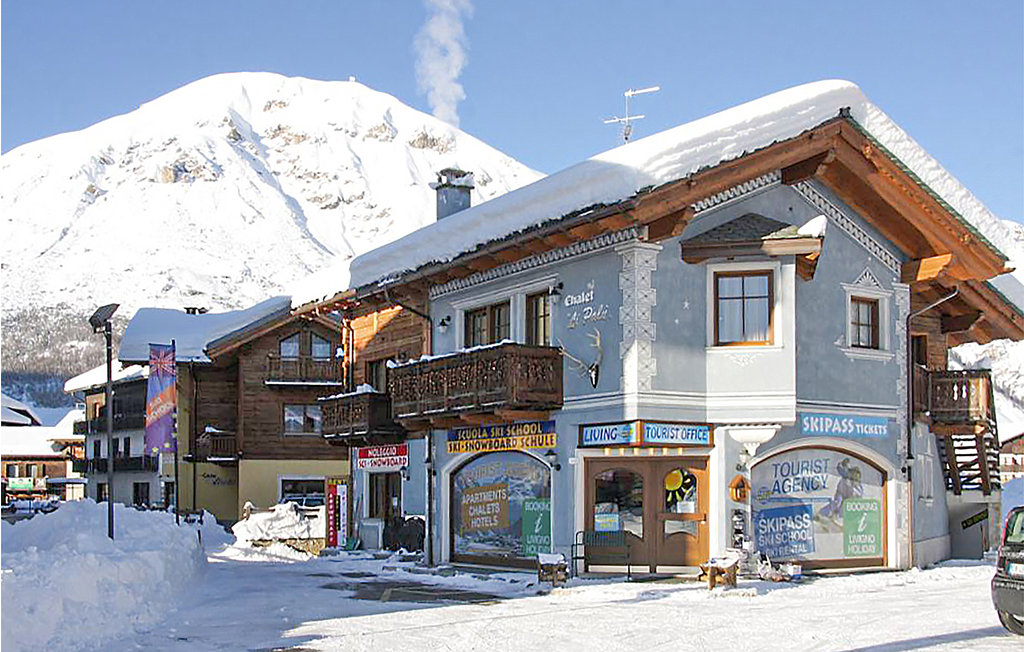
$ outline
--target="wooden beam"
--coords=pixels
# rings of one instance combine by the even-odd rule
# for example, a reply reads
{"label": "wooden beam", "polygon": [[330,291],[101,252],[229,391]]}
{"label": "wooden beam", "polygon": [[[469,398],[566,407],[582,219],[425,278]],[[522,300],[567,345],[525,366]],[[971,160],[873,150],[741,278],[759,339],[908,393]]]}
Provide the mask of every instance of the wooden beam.
{"label": "wooden beam", "polygon": [[953,487],[954,494],[959,496],[962,492],[959,470],[956,464],[956,450],[954,446],[952,436],[948,435],[944,435],[944,449],[947,466],[947,473],[949,474]]}
{"label": "wooden beam", "polygon": [[967,331],[975,324],[982,315],[980,311],[976,310],[968,313],[955,316],[942,315],[941,320],[941,333],[946,334]]}
{"label": "wooden beam", "polygon": [[459,419],[463,422],[463,425],[473,426],[500,423],[506,420],[502,418],[502,417],[492,413],[481,413],[477,414],[463,414],[459,415]]}
{"label": "wooden beam", "polygon": [[694,215],[694,210],[692,206],[688,206],[682,210],[676,213],[670,214],[648,225],[647,240],[653,242],[682,235],[683,231]]}
{"label": "wooden beam", "polygon": [[606,229],[610,231],[615,231],[620,230],[634,223],[635,220],[631,213],[619,213],[601,219],[597,222],[600,224]]}
{"label": "wooden beam", "polygon": [[591,238],[601,233],[604,229],[599,222],[588,222],[568,229],[568,233],[574,237],[582,240]]}
{"label": "wooden beam", "polygon": [[544,243],[549,245],[548,248],[559,248],[567,246],[579,240],[580,239],[565,232],[556,232],[548,235],[543,238]]}
{"label": "wooden beam", "polygon": [[975,444],[977,449],[979,469],[981,473],[982,489],[984,495],[990,495],[992,488],[991,479],[989,471],[987,449],[984,435],[977,435],[975,438]]}
{"label": "wooden beam", "polygon": [[544,420],[548,419],[550,415],[549,411],[497,409],[494,413],[506,421],[531,421]]}
{"label": "wooden beam", "polygon": [[488,270],[498,266],[499,262],[496,258],[490,255],[483,255],[468,260],[466,264],[469,268],[477,272]]}
{"label": "wooden beam", "polygon": [[542,238],[535,238],[522,243],[520,246],[532,255],[536,255],[549,250],[550,248]]}
{"label": "wooden beam", "polygon": [[796,256],[796,271],[802,280],[807,281],[813,280],[816,269],[817,263],[820,257],[820,252]]}
{"label": "wooden beam", "polygon": [[822,152],[797,163],[782,169],[781,174],[783,184],[788,185],[793,185],[801,181],[820,176],[824,171],[835,159],[835,149],[829,149],[828,151]]}
{"label": "wooden beam", "polygon": [[523,248],[517,247],[511,247],[494,253],[494,257],[503,264],[511,263],[527,257],[531,255],[529,251]]}
{"label": "wooden beam", "polygon": [[935,280],[949,267],[953,260],[953,253],[946,253],[914,260],[903,265],[901,279],[902,283],[917,283]]}

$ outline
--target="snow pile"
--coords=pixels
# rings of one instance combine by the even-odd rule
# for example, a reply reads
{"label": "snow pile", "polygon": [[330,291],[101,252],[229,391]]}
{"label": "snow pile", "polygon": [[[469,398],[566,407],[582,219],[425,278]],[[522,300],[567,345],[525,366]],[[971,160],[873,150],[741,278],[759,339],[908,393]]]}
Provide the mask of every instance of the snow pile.
{"label": "snow pile", "polygon": [[2,646],[6,651],[51,649],[68,650],[96,647],[112,639],[158,621],[181,590],[203,571],[206,561],[194,527],[174,525],[174,515],[162,512],[141,512],[115,504],[115,541],[107,539],[107,506],[90,500],[63,504],[57,511],[13,524],[3,522],[0,526],[2,537]]}
{"label": "snow pile", "polygon": [[233,561],[242,562],[288,563],[299,562],[304,562],[309,560],[314,556],[309,553],[298,550],[284,543],[276,542],[264,547],[256,547],[243,540],[233,545],[227,547],[211,557],[212,561],[221,562]]}
{"label": "snow pile", "polygon": [[232,528],[234,535],[241,541],[300,539],[322,538],[326,536],[325,530],[326,520],[323,506],[319,508],[316,518],[309,518],[295,503],[290,502],[276,505],[266,512],[252,512],[249,517],[238,522]]}

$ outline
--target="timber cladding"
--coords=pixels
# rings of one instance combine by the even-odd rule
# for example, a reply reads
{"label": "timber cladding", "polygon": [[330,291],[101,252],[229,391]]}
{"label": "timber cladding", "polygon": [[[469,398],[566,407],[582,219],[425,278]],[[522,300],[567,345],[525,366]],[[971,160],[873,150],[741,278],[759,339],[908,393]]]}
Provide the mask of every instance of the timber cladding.
{"label": "timber cladding", "polygon": [[331,446],[319,435],[284,435],[284,405],[317,405],[317,398],[341,391],[340,386],[307,385],[298,384],[270,385],[266,383],[270,356],[280,354],[280,340],[295,334],[300,334],[300,355],[309,355],[310,337],[314,333],[330,342],[332,350],[342,345],[341,330],[333,330],[319,323],[302,320],[294,320],[240,347],[238,354],[237,371],[238,400],[237,405],[237,430],[244,459],[318,459],[341,460],[349,459],[347,447]]}
{"label": "timber cladding", "polygon": [[388,359],[403,361],[426,353],[426,346],[429,324],[425,319],[399,307],[380,310],[354,319],[351,323],[355,354],[353,373],[353,380],[356,385],[367,382],[367,367],[370,362]]}

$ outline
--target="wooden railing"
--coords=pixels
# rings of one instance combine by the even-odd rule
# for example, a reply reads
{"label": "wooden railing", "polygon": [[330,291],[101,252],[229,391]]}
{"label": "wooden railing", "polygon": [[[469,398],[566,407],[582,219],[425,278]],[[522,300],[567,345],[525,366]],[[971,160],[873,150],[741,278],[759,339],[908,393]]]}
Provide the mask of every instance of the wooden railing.
{"label": "wooden railing", "polygon": [[277,354],[269,354],[267,365],[267,380],[271,382],[305,382],[339,384],[343,383],[344,373],[342,358],[317,358],[310,356],[284,357]]}
{"label": "wooden railing", "polygon": [[561,350],[551,347],[537,347],[508,343],[438,357],[397,367],[391,370],[389,384],[392,403],[392,415],[397,421],[511,410],[533,411],[559,409],[563,400]]}
{"label": "wooden railing", "polygon": [[[139,429],[145,428],[145,412],[139,413],[115,413],[113,420],[113,430],[117,431]],[[102,433],[106,432],[106,418],[104,414],[89,420],[74,421],[73,425],[73,434],[79,434]]]}
{"label": "wooden railing", "polygon": [[[138,472],[149,471],[154,472],[158,470],[158,458],[154,456],[143,456],[121,457],[115,456],[114,461],[114,472]],[[93,458],[88,460],[88,464],[87,468],[89,473],[106,473],[107,469],[107,458]]]}
{"label": "wooden railing", "polygon": [[353,438],[362,438],[365,443],[390,443],[401,439],[405,430],[391,418],[391,399],[389,394],[374,391],[345,394],[321,399],[323,419],[322,427],[324,439],[347,443]]}
{"label": "wooden railing", "polygon": [[236,434],[232,432],[201,433],[197,438],[195,453],[196,459],[205,461],[210,460],[228,461],[237,460],[239,455]]}
{"label": "wooden railing", "polygon": [[929,413],[933,423],[950,424],[995,424],[995,411],[990,373],[988,370],[964,370],[962,371],[932,371],[929,375],[928,401]]}
{"label": "wooden railing", "polygon": [[915,414],[928,412],[929,408],[930,372],[924,367],[915,363],[912,366],[913,410]]}

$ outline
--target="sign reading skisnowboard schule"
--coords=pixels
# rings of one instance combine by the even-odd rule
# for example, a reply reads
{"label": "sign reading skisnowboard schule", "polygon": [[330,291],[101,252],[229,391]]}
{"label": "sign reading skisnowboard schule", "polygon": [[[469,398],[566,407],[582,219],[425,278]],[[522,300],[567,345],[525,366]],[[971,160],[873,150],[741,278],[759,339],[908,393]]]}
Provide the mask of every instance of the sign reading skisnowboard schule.
{"label": "sign reading skisnowboard schule", "polygon": [[502,424],[449,430],[447,438],[447,452],[451,454],[477,452],[490,452],[523,449],[544,448],[553,448],[558,444],[554,421],[536,421],[507,424]]}

